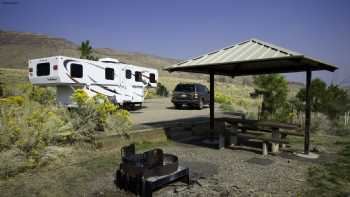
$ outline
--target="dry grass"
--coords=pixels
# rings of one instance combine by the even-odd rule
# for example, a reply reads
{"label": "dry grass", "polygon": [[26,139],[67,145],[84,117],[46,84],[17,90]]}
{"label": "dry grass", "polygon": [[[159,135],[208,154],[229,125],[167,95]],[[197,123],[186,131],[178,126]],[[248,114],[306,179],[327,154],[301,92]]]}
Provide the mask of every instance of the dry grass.
{"label": "dry grass", "polygon": [[[8,179],[0,180],[0,190],[1,196],[35,197],[46,196],[44,197],[59,196],[94,196],[100,194],[105,194],[102,196],[119,196],[122,194],[116,190],[113,182],[114,180],[114,173],[117,168],[120,161],[120,148],[116,148],[99,150],[92,150],[88,144],[79,144],[72,146],[67,146],[66,149],[68,150],[66,156],[58,162],[52,163],[50,165],[31,170]],[[144,151],[144,150],[161,146],[165,146],[167,142],[152,143],[144,142],[136,144],[136,148],[138,152]]]}
{"label": "dry grass", "polygon": [[27,75],[27,70],[23,69],[12,69],[0,68],[0,83],[4,84],[8,84],[25,83],[29,82]]}

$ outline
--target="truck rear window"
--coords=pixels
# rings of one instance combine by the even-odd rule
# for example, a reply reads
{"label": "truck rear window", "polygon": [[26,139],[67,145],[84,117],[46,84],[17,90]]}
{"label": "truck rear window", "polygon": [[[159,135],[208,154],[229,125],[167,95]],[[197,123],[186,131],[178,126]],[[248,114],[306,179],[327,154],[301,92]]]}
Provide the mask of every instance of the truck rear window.
{"label": "truck rear window", "polygon": [[83,76],[83,69],[82,65],[78,64],[71,64],[70,67],[70,73],[71,77],[76,78],[82,78]]}
{"label": "truck rear window", "polygon": [[50,63],[41,63],[37,64],[37,68],[36,71],[37,76],[46,76],[50,75]]}
{"label": "truck rear window", "polygon": [[193,92],[195,91],[194,86],[193,84],[180,84],[176,86],[175,91],[186,92]]}

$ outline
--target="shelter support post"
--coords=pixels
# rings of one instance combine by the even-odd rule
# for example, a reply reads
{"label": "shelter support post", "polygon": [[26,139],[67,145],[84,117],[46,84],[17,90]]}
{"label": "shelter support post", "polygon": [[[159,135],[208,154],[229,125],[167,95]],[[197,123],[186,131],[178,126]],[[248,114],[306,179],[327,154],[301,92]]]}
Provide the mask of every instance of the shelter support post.
{"label": "shelter support post", "polygon": [[210,133],[210,137],[213,137],[214,123],[214,97],[215,93],[214,86],[214,73],[210,73],[210,131],[211,129]]}
{"label": "shelter support post", "polygon": [[310,144],[309,145],[310,136],[310,132],[311,114],[311,99],[310,90],[311,84],[312,72],[309,68],[306,73],[306,93],[305,116],[305,123],[304,148],[304,154],[309,154]]}

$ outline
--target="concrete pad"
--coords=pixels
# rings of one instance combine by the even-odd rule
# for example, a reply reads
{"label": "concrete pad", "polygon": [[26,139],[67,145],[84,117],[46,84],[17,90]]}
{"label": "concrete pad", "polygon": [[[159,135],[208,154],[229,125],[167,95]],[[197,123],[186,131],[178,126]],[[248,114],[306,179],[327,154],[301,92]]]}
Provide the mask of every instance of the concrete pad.
{"label": "concrete pad", "polygon": [[309,159],[318,159],[319,157],[319,155],[315,153],[309,152],[309,154],[301,153],[293,153],[298,157]]}

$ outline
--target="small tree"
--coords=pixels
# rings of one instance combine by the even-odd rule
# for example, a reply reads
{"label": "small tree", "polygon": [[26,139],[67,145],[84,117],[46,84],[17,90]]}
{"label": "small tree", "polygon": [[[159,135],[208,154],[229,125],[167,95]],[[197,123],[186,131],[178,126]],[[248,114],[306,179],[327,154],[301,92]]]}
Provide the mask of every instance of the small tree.
{"label": "small tree", "polygon": [[81,53],[80,58],[82,59],[97,60],[97,58],[92,55],[93,51],[91,44],[90,46],[90,41],[88,40],[84,41],[83,41],[80,46],[79,49]]}
{"label": "small tree", "polygon": [[[327,86],[325,82],[318,78],[317,78],[311,81],[310,96],[312,104],[311,106],[311,110],[315,112],[321,112],[324,107],[326,96]],[[301,88],[303,89],[300,89],[296,96],[297,97],[299,101],[305,102],[306,91],[305,88]]]}
{"label": "small tree", "polygon": [[168,97],[169,93],[169,91],[167,89],[163,84],[159,83],[157,85],[156,94],[160,96],[167,97]]}
{"label": "small tree", "polygon": [[[264,95],[264,99],[262,115],[263,118],[273,117],[273,116],[276,112],[280,112],[285,110],[280,110],[285,106],[287,99],[288,87],[288,83],[285,79],[283,75],[279,74],[272,74],[268,75],[261,75],[254,77],[254,84],[259,88],[263,90],[268,94]],[[281,114],[279,114],[277,116],[281,117]]]}
{"label": "small tree", "polygon": [[[318,112],[323,113],[333,120],[337,118],[338,114],[342,114],[350,109],[350,99],[348,94],[345,89],[341,88],[337,85],[331,85],[327,87],[326,83],[320,79],[314,79],[311,83],[310,93],[311,101],[312,101],[311,110],[314,112]],[[301,102],[305,102],[305,88],[301,88],[297,94],[296,98]]]}
{"label": "small tree", "polygon": [[327,114],[330,119],[335,119],[340,115],[344,115],[342,114],[350,109],[350,100],[349,96],[345,90],[336,85],[333,85],[333,84],[328,87],[325,95],[324,96],[324,102],[323,104],[324,108],[322,111],[326,114]]}

